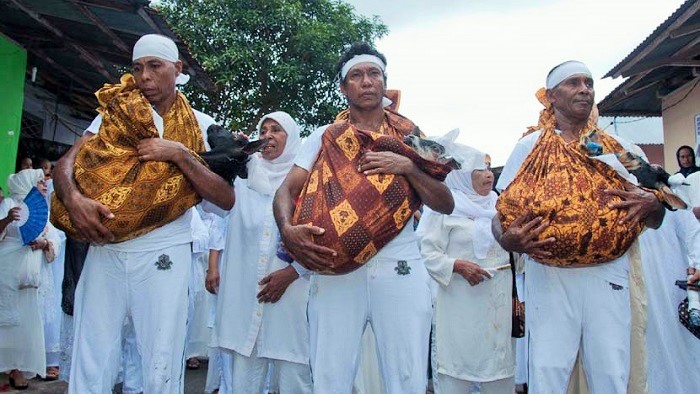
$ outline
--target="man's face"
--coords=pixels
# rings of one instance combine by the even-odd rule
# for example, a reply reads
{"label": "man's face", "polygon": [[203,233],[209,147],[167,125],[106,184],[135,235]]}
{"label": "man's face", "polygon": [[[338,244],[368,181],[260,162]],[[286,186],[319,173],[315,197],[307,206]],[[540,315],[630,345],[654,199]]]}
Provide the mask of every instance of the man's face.
{"label": "man's face", "polygon": [[343,93],[346,96],[351,107],[358,107],[364,109],[373,109],[381,106],[385,91],[384,75],[381,69],[374,63],[367,62],[365,63],[359,63],[350,69],[340,86]]}
{"label": "man's face", "polygon": [[683,168],[691,167],[693,164],[693,157],[691,150],[690,150],[686,148],[680,150],[678,157],[679,165]]}
{"label": "man's face", "polygon": [[592,78],[582,74],[569,77],[553,88],[547,91],[547,96],[556,111],[571,121],[577,122],[586,121],[590,115],[594,102],[594,91]]}
{"label": "man's face", "polygon": [[279,123],[272,119],[266,119],[263,123],[260,130],[260,140],[268,140],[267,145],[262,149],[261,154],[264,160],[273,160],[279,157],[284,151],[287,139],[287,134],[283,128],[279,124]]}
{"label": "man's face", "polygon": [[182,69],[182,63],[179,61],[175,63],[153,56],[148,56],[137,59],[132,63],[133,73],[137,86],[152,105],[158,105],[172,98],[175,94],[175,79]]}

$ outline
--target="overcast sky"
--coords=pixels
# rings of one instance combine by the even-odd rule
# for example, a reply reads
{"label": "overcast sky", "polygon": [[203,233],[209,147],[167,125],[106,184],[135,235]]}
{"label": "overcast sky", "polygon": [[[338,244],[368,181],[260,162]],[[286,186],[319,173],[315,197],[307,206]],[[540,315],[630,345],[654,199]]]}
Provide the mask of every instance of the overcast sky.
{"label": "overcast sky", "polygon": [[681,0],[425,0],[344,0],[354,6],[360,15],[378,15],[389,28],[389,34],[377,42],[377,48],[387,56],[388,88],[402,90],[401,112],[413,120],[429,135],[443,134],[453,128],[461,128],[459,141],[491,154],[494,165],[502,165],[526,126],[536,124],[541,106],[534,97],[534,92],[542,86],[549,70],[561,61],[576,59],[588,64],[596,80],[596,101],[602,100],[622,79],[599,79],[625,57],[682,4]]}

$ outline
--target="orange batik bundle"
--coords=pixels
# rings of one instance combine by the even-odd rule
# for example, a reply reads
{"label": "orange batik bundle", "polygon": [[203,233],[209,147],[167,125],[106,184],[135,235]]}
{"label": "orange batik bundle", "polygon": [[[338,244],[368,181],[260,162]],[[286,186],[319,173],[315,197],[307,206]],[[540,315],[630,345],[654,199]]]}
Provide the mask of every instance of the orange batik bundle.
{"label": "orange batik bundle", "polygon": [[[202,200],[175,164],[169,162],[151,161],[143,162],[139,160],[136,148],[140,140],[159,137],[153,118],[151,105],[137,88],[133,76],[125,73],[119,84],[107,84],[95,94],[101,106],[98,110],[103,117],[99,132],[82,146],[75,159],[74,176],[77,186],[86,197],[99,201],[112,211],[114,218],[104,220],[104,224],[115,236],[114,242],[120,242],[137,237],[176,219],[188,209]],[[183,94],[179,93],[172,108],[163,117],[164,129],[163,138],[181,143],[192,151],[193,155],[200,160],[196,152],[204,151],[204,143],[198,123]],[[54,194],[51,203],[51,222],[72,237],[78,237],[64,204]]]}
{"label": "orange batik bundle", "polygon": [[[610,204],[622,200],[618,197],[608,195],[602,192],[607,189],[623,190],[629,183],[611,167],[600,161],[589,157],[577,141],[566,143],[555,131],[556,123],[552,107],[546,100],[544,92],[540,91],[537,96],[546,107],[541,113],[537,128],[531,128],[531,132],[538,129],[542,131],[534,148],[525,160],[512,182],[500,196],[496,206],[505,231],[517,217],[530,210],[532,218],[541,217],[550,223],[538,239],[554,238],[555,242],[545,247],[553,256],[546,258],[537,258],[541,263],[557,266],[583,266],[605,263],[623,255],[636,239],[643,229],[643,224],[620,224],[619,220],[627,214],[626,210],[608,208]],[[624,150],[617,141],[598,128],[592,116],[585,129],[584,134],[596,129],[605,154]]]}
{"label": "orange batik bundle", "polygon": [[419,197],[404,177],[397,175],[365,175],[357,170],[359,161],[365,151],[391,151],[408,157],[429,175],[442,181],[450,171],[450,167],[424,159],[402,142],[403,138],[414,130],[415,126],[410,120],[390,110],[385,110],[385,121],[379,133],[359,130],[349,122],[347,111],[342,112],[323,134],[321,152],[310,172],[295,210],[293,224],[309,224],[324,228],[326,233],[314,237],[314,242],[337,251],[337,257],[329,257],[330,268],[324,274],[342,274],[357,269],[365,263],[400,232],[421,204]]}

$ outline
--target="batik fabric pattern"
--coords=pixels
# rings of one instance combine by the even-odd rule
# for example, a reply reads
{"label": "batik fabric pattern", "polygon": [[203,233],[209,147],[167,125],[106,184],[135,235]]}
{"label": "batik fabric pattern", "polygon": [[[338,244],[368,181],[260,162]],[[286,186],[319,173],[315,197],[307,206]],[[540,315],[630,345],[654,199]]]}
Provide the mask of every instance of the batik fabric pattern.
{"label": "batik fabric pattern", "polygon": [[[114,215],[114,219],[104,219],[103,223],[115,236],[115,243],[135,238],[176,219],[202,199],[175,163],[159,161],[139,161],[136,145],[143,139],[160,137],[153,118],[151,105],[138,88],[132,75],[126,73],[118,84],[107,84],[96,92],[103,120],[100,131],[82,146],[75,159],[74,176],[77,186],[84,195],[105,205]],[[175,102],[169,111],[163,115],[163,138],[182,143],[198,161],[204,163],[195,152],[204,152],[204,143],[198,123],[192,110],[184,96],[178,92]],[[78,237],[66,209],[54,192],[51,205],[51,220],[54,225],[66,232],[69,237]]]}
{"label": "batik fabric pattern", "polygon": [[[504,231],[524,212],[530,212],[528,220],[539,216],[550,223],[539,236],[538,241],[552,237],[556,240],[543,249],[551,253],[551,257],[538,257],[538,261],[552,266],[583,266],[599,264],[614,260],[626,252],[643,229],[643,224],[618,223],[627,214],[627,210],[613,209],[608,206],[622,200],[618,197],[608,195],[602,192],[607,189],[624,190],[629,183],[607,164],[588,156],[578,141],[565,142],[555,131],[556,123],[552,106],[547,101],[541,91],[537,96],[546,107],[541,113],[537,128],[530,128],[530,132],[538,129],[542,131],[534,148],[520,168],[513,181],[500,196],[497,203],[497,209]],[[618,153],[624,150],[618,142],[598,128],[593,115],[581,134],[597,131],[604,153]]]}
{"label": "batik fabric pattern", "polygon": [[377,132],[359,130],[349,122],[347,110],[340,113],[322,136],[321,151],[309,174],[295,209],[293,224],[307,224],[325,228],[325,234],[314,237],[314,242],[337,251],[337,256],[329,258],[330,267],[323,274],[342,274],[356,269],[365,263],[400,232],[422,202],[404,176],[388,174],[365,175],[358,171],[359,160],[366,151],[391,151],[408,157],[423,171],[442,182],[451,169],[444,165],[423,159],[402,141],[403,137],[411,133],[416,127],[410,120],[390,110],[385,110],[385,120]]}

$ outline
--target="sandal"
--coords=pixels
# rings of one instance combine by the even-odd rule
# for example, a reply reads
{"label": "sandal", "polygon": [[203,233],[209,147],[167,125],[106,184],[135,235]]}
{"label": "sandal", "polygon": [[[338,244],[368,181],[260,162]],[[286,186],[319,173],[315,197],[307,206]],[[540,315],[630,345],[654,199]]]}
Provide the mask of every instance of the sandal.
{"label": "sandal", "polygon": [[[20,370],[15,369],[10,372],[9,377],[9,382],[10,386],[16,390],[25,390],[29,388],[29,384],[24,377]],[[24,382],[24,384],[18,384],[18,382]]]}
{"label": "sandal", "polygon": [[196,357],[192,357],[187,360],[187,369],[194,370],[199,369],[200,367],[200,362]]}
{"label": "sandal", "polygon": [[46,381],[53,381],[58,380],[59,376],[59,367],[55,366],[50,366],[46,368],[46,374],[43,380]]}

